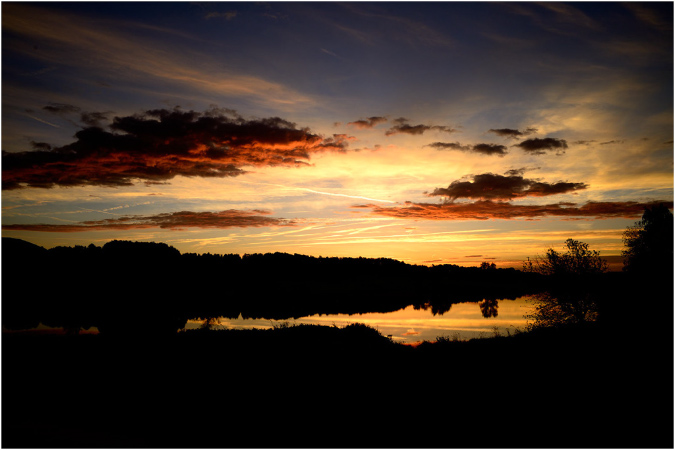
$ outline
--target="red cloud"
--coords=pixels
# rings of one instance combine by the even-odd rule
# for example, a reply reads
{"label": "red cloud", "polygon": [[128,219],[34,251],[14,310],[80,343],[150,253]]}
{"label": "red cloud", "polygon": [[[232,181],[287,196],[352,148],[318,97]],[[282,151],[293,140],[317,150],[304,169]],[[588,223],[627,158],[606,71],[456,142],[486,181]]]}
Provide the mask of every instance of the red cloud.
{"label": "red cloud", "polygon": [[108,230],[123,230],[157,228],[165,229],[206,228],[221,229],[235,227],[291,226],[296,224],[291,220],[266,216],[271,212],[263,210],[244,211],[240,210],[226,210],[218,212],[197,212],[185,211],[152,215],[134,215],[117,218],[94,221],[86,221],[74,224],[23,224],[3,225],[3,230],[39,231],[44,232],[74,232]]}
{"label": "red cloud", "polygon": [[131,185],[137,178],[151,183],[165,181],[177,176],[222,177],[234,176],[245,173],[244,167],[281,166],[307,166],[311,154],[328,151],[345,152],[350,138],[345,135],[334,135],[328,138],[311,133],[308,128],[298,129],[295,124],[279,118],[246,120],[230,111],[214,109],[203,113],[188,111],[160,109],[148,111],[140,115],[114,118],[109,132],[97,127],[86,128],[76,133],[76,141],[63,147],[51,148],[47,144],[33,151],[14,153],[3,152],[2,189],[14,189],[26,186],[49,188],[55,186],[96,185],[115,186]]}
{"label": "red cloud", "polygon": [[406,206],[384,207],[372,204],[354,206],[358,208],[370,208],[373,214],[389,217],[428,220],[479,220],[502,219],[533,219],[545,217],[560,217],[570,219],[578,218],[587,219],[632,218],[638,217],[644,212],[645,208],[660,204],[664,204],[670,208],[674,207],[672,202],[664,202],[660,201],[647,203],[631,202],[588,202],[580,206],[573,203],[564,202],[545,205],[518,205],[507,202],[495,202],[488,199],[469,203],[448,203],[438,204],[406,202]]}

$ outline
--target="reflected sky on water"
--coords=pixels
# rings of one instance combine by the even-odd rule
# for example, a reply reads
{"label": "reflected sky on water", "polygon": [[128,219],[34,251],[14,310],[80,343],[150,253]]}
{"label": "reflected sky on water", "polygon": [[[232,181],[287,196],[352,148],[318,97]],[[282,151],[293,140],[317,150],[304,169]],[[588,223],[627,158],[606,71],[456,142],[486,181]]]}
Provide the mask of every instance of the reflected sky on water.
{"label": "reflected sky on water", "polygon": [[[286,323],[290,325],[308,324],[344,327],[351,323],[363,323],[379,330],[381,334],[392,337],[396,342],[409,343],[424,341],[434,341],[439,335],[464,340],[473,338],[494,336],[497,331],[500,335],[513,334],[517,329],[524,330],[528,321],[523,317],[531,312],[533,305],[532,298],[528,296],[510,300],[497,300],[496,316],[485,318],[480,303],[456,303],[444,314],[433,315],[430,308],[417,310],[412,306],[394,312],[382,313],[313,315],[301,318],[278,321],[263,319],[236,319],[220,318],[214,328],[240,329],[249,328],[270,328]],[[203,321],[189,320],[186,329],[201,327]]]}

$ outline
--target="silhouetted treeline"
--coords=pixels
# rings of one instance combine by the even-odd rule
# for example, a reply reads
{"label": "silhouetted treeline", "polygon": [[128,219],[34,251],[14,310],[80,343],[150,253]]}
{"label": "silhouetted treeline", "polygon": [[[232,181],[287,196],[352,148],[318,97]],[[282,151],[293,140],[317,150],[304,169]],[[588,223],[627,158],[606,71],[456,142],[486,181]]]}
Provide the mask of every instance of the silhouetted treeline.
{"label": "silhouetted treeline", "polygon": [[484,314],[495,315],[489,305],[502,298],[512,299],[541,290],[542,276],[513,269],[470,268],[451,265],[417,266],[386,258],[327,258],[285,253],[250,254],[243,255],[183,254],[166,244],[122,241],[111,241],[100,247],[93,245],[46,249],[18,239],[3,238],[2,256],[3,284],[3,327],[10,329],[30,328],[42,324],[74,331],[95,326],[103,333],[111,334],[128,332],[171,333],[185,326],[188,319],[213,317],[274,319],[281,320],[317,314],[384,312],[395,311],[410,305],[431,310],[436,314],[448,311],[453,304],[463,302],[484,302]]}

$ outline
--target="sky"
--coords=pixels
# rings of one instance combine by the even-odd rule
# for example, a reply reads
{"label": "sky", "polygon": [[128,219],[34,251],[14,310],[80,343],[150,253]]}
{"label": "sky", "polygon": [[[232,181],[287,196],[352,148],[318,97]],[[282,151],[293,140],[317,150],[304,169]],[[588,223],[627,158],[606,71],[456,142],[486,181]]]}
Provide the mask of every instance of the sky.
{"label": "sky", "polygon": [[103,244],[113,239],[164,242],[185,253],[296,253],[318,256],[394,258],[412,264],[452,264],[475,266],[486,260],[500,267],[521,267],[524,260],[562,247],[568,237],[585,242],[620,269],[623,231],[640,218],[646,206],[673,202],[673,2],[642,3],[333,2],[178,2],[2,3],[2,236],[24,239],[45,247]]}

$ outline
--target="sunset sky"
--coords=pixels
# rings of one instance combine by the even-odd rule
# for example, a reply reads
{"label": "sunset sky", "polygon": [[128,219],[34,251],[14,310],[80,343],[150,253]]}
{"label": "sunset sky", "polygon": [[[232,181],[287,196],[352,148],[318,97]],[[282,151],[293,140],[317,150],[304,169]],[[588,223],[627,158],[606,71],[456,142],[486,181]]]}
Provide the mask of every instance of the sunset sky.
{"label": "sunset sky", "polygon": [[393,258],[414,264],[454,264],[474,266],[488,260],[500,267],[521,267],[522,261],[554,247],[560,251],[566,238],[578,239],[619,262],[622,232],[640,218],[646,204],[673,202],[673,3],[413,3],[385,2],[371,3],[186,3],[2,3],[2,8],[2,236],[24,239],[45,247],[102,244],[114,239],[165,242],[183,252],[240,253],[286,252],[320,256]]}

